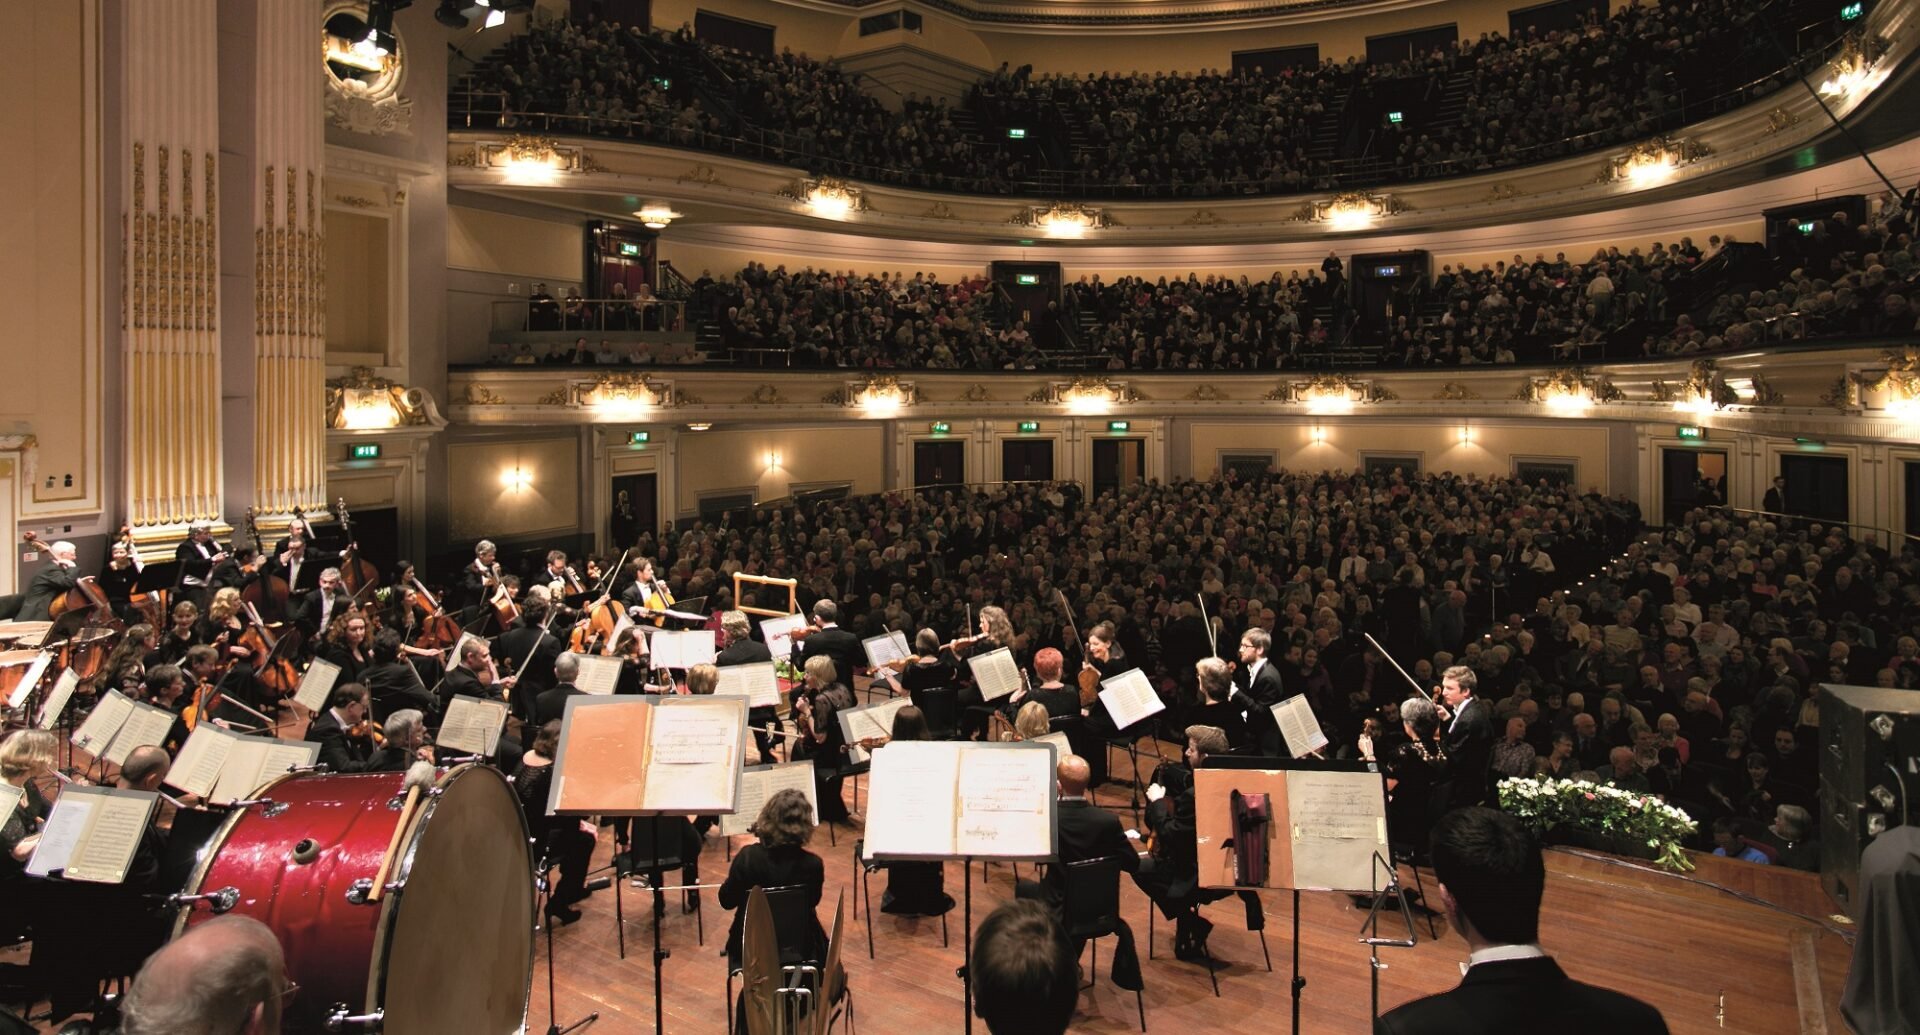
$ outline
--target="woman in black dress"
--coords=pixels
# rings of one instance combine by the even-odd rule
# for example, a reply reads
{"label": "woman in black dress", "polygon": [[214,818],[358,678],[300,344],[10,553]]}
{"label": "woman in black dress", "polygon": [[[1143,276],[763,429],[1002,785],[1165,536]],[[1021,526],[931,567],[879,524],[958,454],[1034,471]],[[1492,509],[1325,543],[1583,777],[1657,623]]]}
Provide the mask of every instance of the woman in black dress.
{"label": "woman in black dress", "polygon": [[[937,916],[950,911],[954,905],[954,899],[944,892],[944,863],[935,861],[897,861],[884,864],[889,878],[880,906],[883,912],[902,915]],[[896,713],[889,741],[927,741],[932,739],[924,715],[919,709],[909,705]]]}
{"label": "woman in black dress", "polygon": [[540,728],[513,775],[513,783],[523,806],[536,862],[544,858],[559,866],[560,875],[546,903],[545,916],[563,925],[579,920],[582,913],[572,905],[589,896],[584,884],[596,838],[576,816],[547,816],[547,805],[553,772],[553,761],[562,723],[553,719]]}
{"label": "woman in black dress", "polygon": [[[805,889],[811,906],[817,908],[824,890],[824,866],[820,857],[805,848],[814,831],[813,810],[804,793],[788,788],[771,795],[750,829],[759,840],[736,855],[718,894],[720,906],[735,911],[726,946],[730,969],[738,969],[741,964],[741,948],[746,902],[753,887],[772,888],[799,886]],[[816,961],[824,958],[827,936],[810,909],[810,930],[805,932],[806,950],[802,955]]]}
{"label": "woman in black dress", "polygon": [[1445,799],[1443,792],[1447,777],[1447,759],[1439,737],[1440,724],[1437,708],[1425,698],[1411,698],[1401,704],[1400,713],[1407,740],[1395,746],[1384,759],[1389,795],[1387,811],[1389,836],[1392,844],[1417,848],[1426,844],[1433,817],[1432,802]]}
{"label": "woman in black dress", "polygon": [[362,682],[361,675],[372,663],[367,615],[356,607],[340,612],[331,622],[324,641],[317,651],[318,656],[338,666],[341,670],[337,682],[341,684]]}
{"label": "woman in black dress", "polygon": [[815,768],[816,796],[821,821],[830,823],[844,821],[849,817],[841,793],[842,780],[839,771],[846,756],[846,746],[836,712],[854,705],[851,691],[836,681],[837,672],[832,657],[819,655],[807,660],[802,691],[795,696],[793,704],[795,720],[801,735],[799,757],[811,758]]}

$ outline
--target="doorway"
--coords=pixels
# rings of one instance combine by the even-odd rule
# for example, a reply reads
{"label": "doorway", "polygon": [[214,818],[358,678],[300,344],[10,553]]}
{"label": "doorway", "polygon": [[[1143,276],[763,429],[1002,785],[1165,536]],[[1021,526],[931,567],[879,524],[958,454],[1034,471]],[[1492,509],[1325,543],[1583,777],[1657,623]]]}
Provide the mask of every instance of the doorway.
{"label": "doorway", "polygon": [[1726,451],[1663,448],[1662,453],[1662,517],[1665,524],[1672,525],[1682,520],[1688,511],[1696,507],[1722,504],[1726,501],[1728,457]]}
{"label": "doorway", "polygon": [[913,486],[917,488],[963,484],[965,480],[965,450],[963,441],[915,441],[913,453]]}
{"label": "doorway", "polygon": [[383,580],[388,577],[400,554],[398,511],[394,506],[351,511],[350,515],[352,528],[357,546],[356,557],[373,563]]}
{"label": "doorway", "polygon": [[1145,439],[1130,438],[1126,439],[1097,439],[1092,444],[1092,490],[1095,496],[1135,484],[1144,479]]}
{"label": "doorway", "polygon": [[1052,481],[1054,477],[1054,463],[1055,445],[1054,440],[1009,439],[1002,442],[1002,479],[1006,481]]}
{"label": "doorway", "polygon": [[1846,522],[1850,515],[1848,459],[1844,457],[1794,454],[1781,456],[1780,473],[1785,480],[1784,508],[1788,513],[1827,522]]}
{"label": "doorway", "polygon": [[1904,487],[1904,531],[1909,535],[1920,536],[1920,462],[1906,461],[1903,465]]}
{"label": "doorway", "polygon": [[611,480],[611,512],[609,518],[609,546],[614,549],[623,550],[635,544],[641,534],[657,531],[657,473],[644,473],[614,476]]}

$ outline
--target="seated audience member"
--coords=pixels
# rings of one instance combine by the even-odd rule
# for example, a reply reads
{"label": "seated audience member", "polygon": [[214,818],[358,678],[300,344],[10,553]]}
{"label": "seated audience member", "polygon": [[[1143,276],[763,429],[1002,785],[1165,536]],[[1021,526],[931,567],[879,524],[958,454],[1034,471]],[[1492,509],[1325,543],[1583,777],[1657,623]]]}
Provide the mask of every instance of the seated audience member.
{"label": "seated audience member", "polygon": [[1552,1032],[1558,1035],[1665,1035],[1668,1029],[1658,1010],[1632,997],[1572,980],[1539,945],[1539,910],[1547,874],[1538,842],[1515,818],[1492,809],[1470,806],[1447,814],[1435,824],[1431,851],[1438,895],[1452,930],[1459,932],[1470,949],[1465,975],[1456,989],[1404,1004],[1376,1020],[1375,1035],[1509,1035],[1514,1032]]}
{"label": "seated audience member", "polygon": [[1713,821],[1712,832],[1715,845],[1712,854],[1719,856],[1762,865],[1773,863],[1773,857],[1740,833],[1740,822],[1731,817],[1722,817]]}
{"label": "seated audience member", "polygon": [[[750,829],[758,840],[734,856],[728,875],[717,894],[721,907],[735,911],[725,948],[730,967],[738,969],[741,959],[741,941],[748,893],[755,887],[771,888],[798,885],[806,888],[812,905],[817,907],[824,890],[824,866],[819,856],[805,849],[814,831],[813,808],[804,794],[788,788],[770,796]],[[826,948],[826,936],[815,916],[806,935],[810,959],[822,959]]]}
{"label": "seated audience member", "polygon": [[1768,828],[1762,840],[1773,852],[1778,865],[1805,871],[1818,872],[1820,868],[1820,857],[1818,841],[1813,835],[1813,822],[1808,810],[1798,805],[1784,804],[1777,807],[1774,821]]}
{"label": "seated audience member", "polygon": [[283,952],[272,931],[262,922],[244,915],[228,915],[201,921],[149,958],[134,979],[123,1004],[122,1035],[186,1035],[192,1033],[234,1033],[238,1035],[278,1035],[284,1004],[293,987],[286,979]]}
{"label": "seated audience member", "polygon": [[1078,1002],[1079,980],[1076,958],[1061,924],[1052,911],[1040,903],[1015,899],[1000,906],[980,923],[973,940],[973,954],[968,964],[976,1015],[982,1019],[991,1035],[1065,1035]]}

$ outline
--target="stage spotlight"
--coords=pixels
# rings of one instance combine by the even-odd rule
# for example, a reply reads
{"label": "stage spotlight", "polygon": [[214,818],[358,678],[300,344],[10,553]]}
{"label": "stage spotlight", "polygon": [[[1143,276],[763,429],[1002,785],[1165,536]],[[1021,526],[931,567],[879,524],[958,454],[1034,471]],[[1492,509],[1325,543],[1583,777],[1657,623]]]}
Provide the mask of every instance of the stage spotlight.
{"label": "stage spotlight", "polygon": [[434,14],[436,20],[447,27],[458,30],[466,28],[469,23],[469,19],[461,10],[461,4],[454,0],[442,0]]}

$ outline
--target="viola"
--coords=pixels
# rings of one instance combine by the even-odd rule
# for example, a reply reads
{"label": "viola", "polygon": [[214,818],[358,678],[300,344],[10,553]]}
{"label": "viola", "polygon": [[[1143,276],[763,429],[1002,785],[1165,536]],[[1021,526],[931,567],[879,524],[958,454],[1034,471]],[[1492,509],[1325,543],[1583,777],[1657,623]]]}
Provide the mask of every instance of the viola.
{"label": "viola", "polygon": [[502,581],[500,565],[496,562],[492,567],[488,581],[492,588],[488,598],[488,604],[502,630],[507,629],[521,614],[520,608]]}

